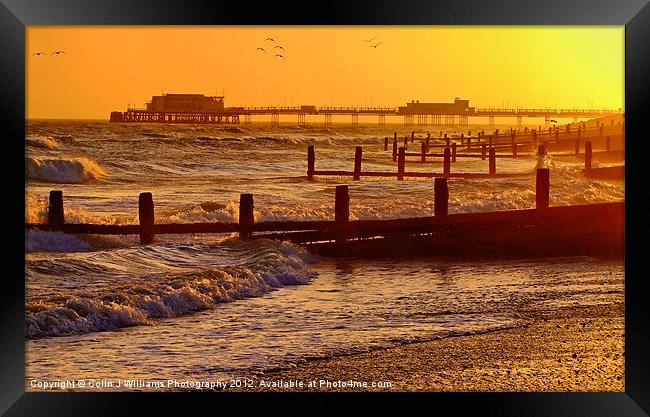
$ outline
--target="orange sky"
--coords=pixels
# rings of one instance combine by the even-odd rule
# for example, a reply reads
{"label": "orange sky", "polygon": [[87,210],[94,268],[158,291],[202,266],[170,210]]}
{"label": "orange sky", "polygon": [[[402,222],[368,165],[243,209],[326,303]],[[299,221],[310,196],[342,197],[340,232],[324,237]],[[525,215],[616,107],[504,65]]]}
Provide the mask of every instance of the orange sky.
{"label": "orange sky", "polygon": [[[69,118],[108,119],[111,110],[125,110],[129,103],[140,107],[163,90],[168,93],[201,93],[212,95],[225,89],[227,106],[248,105],[378,105],[395,107],[411,100],[451,102],[456,97],[470,99],[470,105],[480,107],[571,107],[622,108],[624,103],[624,26],[572,27],[442,27],[438,26],[258,27],[188,27],[29,26],[27,30],[26,62],[27,74],[27,118]],[[280,50],[272,49],[275,44],[283,46],[286,60],[272,56]],[[373,44],[383,42],[373,49],[365,39],[374,38]],[[54,50],[64,50],[66,55],[49,55]],[[256,47],[266,47],[268,54],[256,51]],[[47,56],[33,56],[38,51],[48,52]],[[277,43],[265,41],[270,35]]]}

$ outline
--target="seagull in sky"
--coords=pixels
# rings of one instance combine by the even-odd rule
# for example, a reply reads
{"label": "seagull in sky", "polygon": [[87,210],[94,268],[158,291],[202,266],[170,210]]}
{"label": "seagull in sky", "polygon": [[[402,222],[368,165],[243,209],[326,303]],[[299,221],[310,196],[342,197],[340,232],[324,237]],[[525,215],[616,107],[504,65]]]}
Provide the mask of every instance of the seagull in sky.
{"label": "seagull in sky", "polygon": [[377,36],[374,36],[373,38],[366,40],[363,41],[365,42],[372,42],[375,38],[376,40]]}
{"label": "seagull in sky", "polygon": [[383,43],[384,42],[380,42],[374,45],[370,45],[369,47],[377,48],[379,45]]}
{"label": "seagull in sky", "polygon": [[263,48],[258,47],[258,48],[255,49],[263,52],[266,54],[267,53],[265,49]]}
{"label": "seagull in sky", "polygon": [[284,48],[282,46],[278,45],[273,48],[275,49],[280,49],[284,51]]}
{"label": "seagull in sky", "polygon": [[276,54],[273,56],[278,57],[279,57],[283,59],[284,60],[285,60],[284,56],[279,54]]}
{"label": "seagull in sky", "polygon": [[552,119],[548,121],[551,121],[549,122],[557,123],[557,121]]}
{"label": "seagull in sky", "polygon": [[264,40],[267,41],[275,42],[276,41],[272,38],[268,37]]}
{"label": "seagull in sky", "polygon": [[38,55],[36,56],[41,55],[48,55],[44,52],[37,52],[31,55]]}
{"label": "seagull in sky", "polygon": [[55,55],[65,54],[65,51],[55,51],[50,54],[51,55],[57,54]]}

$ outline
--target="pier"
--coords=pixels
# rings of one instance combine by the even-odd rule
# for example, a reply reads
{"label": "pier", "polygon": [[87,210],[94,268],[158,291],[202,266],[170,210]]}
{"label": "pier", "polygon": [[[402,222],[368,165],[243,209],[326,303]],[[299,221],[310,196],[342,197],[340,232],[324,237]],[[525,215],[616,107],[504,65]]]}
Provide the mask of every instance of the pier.
{"label": "pier", "polygon": [[197,94],[168,94],[161,96],[154,96],[150,103],[146,103],[146,108],[128,108],[125,112],[117,111],[110,112],[110,123],[181,123],[204,124],[231,124],[252,123],[254,116],[270,116],[272,124],[280,124],[280,116],[294,116],[299,126],[307,123],[307,116],[320,116],[324,125],[331,125],[333,116],[347,116],[353,126],[359,124],[359,116],[376,116],[378,125],[385,125],[387,119],[402,119],[404,125],[437,126],[468,126],[470,117],[481,121],[474,120],[475,125],[486,123],[494,127],[496,118],[516,118],[518,127],[522,126],[524,117],[544,117],[546,121],[555,118],[573,118],[575,123],[580,118],[592,118],[610,115],[622,115],[622,110],[599,109],[527,108],[481,108],[469,107],[469,100],[455,99],[454,103],[421,103],[413,101],[404,106],[388,107],[344,107],[308,105],[255,107],[251,106],[225,107],[223,102],[224,97],[208,97]]}
{"label": "pier", "polygon": [[122,225],[65,223],[63,196],[62,191],[54,190],[50,193],[47,224],[25,224],[26,230],[56,231],[70,234],[139,235],[141,244],[153,244],[156,236],[164,234],[237,233],[241,239],[271,239],[284,240],[304,246],[308,251],[325,256],[354,256],[371,257],[428,255],[459,257],[491,256],[522,257],[583,255],[623,257],[624,203],[620,202],[558,207],[549,207],[550,178],[548,169],[541,168],[536,170],[535,181],[536,196],[535,208],[495,212],[449,214],[448,209],[449,194],[453,192],[446,177],[436,178],[432,188],[434,195],[434,216],[375,220],[350,220],[350,197],[348,185],[336,186],[334,220],[304,221],[276,221],[254,222],[254,195],[240,194],[239,223],[220,222],[179,224],[160,224],[155,222],[154,198],[150,193],[141,193],[139,197],[139,224]]}

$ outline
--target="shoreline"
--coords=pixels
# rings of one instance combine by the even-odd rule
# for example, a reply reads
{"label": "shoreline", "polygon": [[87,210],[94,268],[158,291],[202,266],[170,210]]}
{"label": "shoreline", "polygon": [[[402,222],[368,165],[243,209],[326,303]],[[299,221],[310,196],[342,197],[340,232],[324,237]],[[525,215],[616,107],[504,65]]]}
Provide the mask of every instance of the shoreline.
{"label": "shoreline", "polygon": [[[471,335],[457,336],[409,344],[357,354],[321,359],[312,359],[287,369],[273,370],[254,376],[253,388],[244,391],[473,391],[592,391],[623,392],[625,388],[624,375],[625,346],[624,304],[608,304],[540,313],[524,326]],[[291,382],[303,381],[303,388],[290,386]],[[330,381],[333,385],[322,384],[320,380]],[[233,388],[227,391],[241,391]]]}

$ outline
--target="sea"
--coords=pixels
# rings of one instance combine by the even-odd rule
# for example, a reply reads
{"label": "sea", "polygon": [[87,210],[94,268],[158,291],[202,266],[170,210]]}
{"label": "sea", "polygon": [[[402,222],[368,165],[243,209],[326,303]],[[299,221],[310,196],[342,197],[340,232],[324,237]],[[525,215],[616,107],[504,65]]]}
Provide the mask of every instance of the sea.
{"label": "sea", "polygon": [[[442,257],[387,257],[380,259],[330,258],[316,256],[291,243],[268,240],[240,241],[235,234],[159,235],[151,245],[140,245],[138,236],[73,235],[29,230],[25,237],[26,390],[43,390],[43,381],[219,381],[254,377],[270,370],[294,367],[311,359],[346,355],[453,336],[462,336],[527,325],[538,313],[583,306],[624,302],[624,265],[622,260],[573,257],[534,259],[446,259]],[[335,186],[349,184],[351,220],[433,216],[433,180],[422,178],[376,178],[316,177],[315,182],[306,180],[307,147],[314,144],[317,170],[352,170],[356,145],[363,148],[363,170],[396,171],[391,152],[393,131],[402,139],[415,129],[417,138],[430,132],[435,144],[445,132],[455,141],[472,131],[493,129],[486,126],[420,126],[356,124],[308,125],[258,123],[234,125],[112,124],[107,121],[29,120],[25,132],[26,186],[26,223],[46,222],[49,191],[62,190],[67,223],[138,224],[138,193],[152,192],[157,223],[238,222],[239,195],[253,193],[256,220],[333,220]],[[449,180],[449,213],[470,213],[533,208],[535,204],[535,167],[550,167],[550,206],[560,206],[625,200],[624,182],[589,179],[581,175],[582,164],[572,156],[537,157],[531,148],[528,158],[497,158],[497,171],[530,174],[510,178]],[[488,172],[488,160],[459,158],[451,172]],[[88,384],[62,387],[71,390],[148,390],[143,385],[95,387]],[[406,164],[409,171],[442,171],[442,161],[426,164]],[[384,151],[384,137],[389,137],[389,149]]]}

